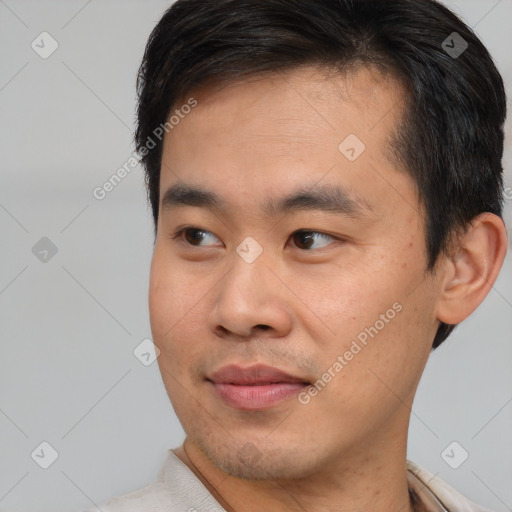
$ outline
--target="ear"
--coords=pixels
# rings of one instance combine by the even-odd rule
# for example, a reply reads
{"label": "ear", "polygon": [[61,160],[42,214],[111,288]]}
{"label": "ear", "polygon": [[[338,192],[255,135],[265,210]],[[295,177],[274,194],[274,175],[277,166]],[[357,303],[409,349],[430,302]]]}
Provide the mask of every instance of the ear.
{"label": "ear", "polygon": [[486,212],[478,215],[471,221],[471,225],[465,234],[456,239],[442,263],[443,270],[436,309],[437,319],[447,324],[458,324],[470,315],[485,298],[495,282],[503,263],[507,249],[507,236],[505,227],[502,219],[494,214]]}

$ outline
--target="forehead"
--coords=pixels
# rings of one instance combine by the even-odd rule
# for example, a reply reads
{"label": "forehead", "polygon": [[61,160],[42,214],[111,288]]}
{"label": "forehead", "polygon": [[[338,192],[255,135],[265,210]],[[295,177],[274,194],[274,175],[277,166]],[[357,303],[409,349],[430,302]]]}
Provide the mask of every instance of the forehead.
{"label": "forehead", "polygon": [[[351,128],[362,137],[369,138],[371,132],[376,135],[392,131],[403,111],[404,89],[399,80],[372,67],[359,67],[350,71],[339,72],[316,66],[302,66],[289,70],[250,76],[242,79],[193,88],[171,109],[170,116],[193,96],[197,101],[197,105],[187,117],[194,122],[194,131],[203,123],[201,133],[221,130],[235,125],[241,128],[264,128],[264,134],[275,135],[291,133],[301,138],[321,137],[326,130],[344,130]],[[182,127],[191,124],[186,120],[172,130],[171,136],[184,131]],[[232,138],[238,134],[233,131]]]}
{"label": "forehead", "polygon": [[[378,174],[398,173],[396,164],[390,156],[389,142],[403,111],[403,92],[397,79],[371,68],[363,68],[344,74],[327,73],[324,69],[307,66],[290,71],[247,78],[241,81],[191,90],[188,96],[196,99],[198,105],[165,136],[161,175],[160,200],[173,183],[199,184],[208,189],[236,191],[241,203],[257,194],[273,196],[276,190],[296,189],[307,183],[337,184],[361,197],[370,197]],[[180,106],[175,104],[173,112]]]}

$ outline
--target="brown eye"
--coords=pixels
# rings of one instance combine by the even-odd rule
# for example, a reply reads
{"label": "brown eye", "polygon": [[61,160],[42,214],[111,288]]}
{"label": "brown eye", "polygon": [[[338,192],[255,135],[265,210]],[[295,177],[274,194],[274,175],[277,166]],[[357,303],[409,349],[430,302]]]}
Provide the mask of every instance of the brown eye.
{"label": "brown eye", "polygon": [[192,246],[199,247],[203,247],[216,244],[200,244],[204,239],[208,239],[208,237],[218,240],[211,232],[197,228],[189,227],[187,228],[183,228],[174,234],[172,237],[173,240],[177,239],[183,241],[188,244]]}
{"label": "brown eye", "polygon": [[183,233],[185,240],[192,245],[199,245],[203,237],[204,233],[203,231],[196,229],[188,229],[183,232]]}
{"label": "brown eye", "polygon": [[[291,236],[294,240],[295,245],[299,248],[304,250],[308,250],[314,245],[315,241],[322,240],[332,241],[336,239],[329,235],[320,232],[312,231],[297,231]],[[330,242],[324,244],[319,247],[313,247],[319,249],[326,246],[330,245]]]}

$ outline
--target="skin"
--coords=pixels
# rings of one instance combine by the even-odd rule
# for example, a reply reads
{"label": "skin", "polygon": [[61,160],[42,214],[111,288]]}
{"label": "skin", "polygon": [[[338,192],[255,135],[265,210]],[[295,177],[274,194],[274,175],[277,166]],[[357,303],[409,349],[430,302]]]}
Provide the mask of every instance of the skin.
{"label": "skin", "polygon": [[[149,303],[153,339],[160,352],[158,362],[167,393],[187,435],[183,446],[175,451],[228,511],[299,510],[411,511],[406,478],[407,434],[413,399],[440,320],[458,324],[480,304],[495,280],[506,252],[506,235],[502,220],[491,214],[481,214],[447,254],[440,257],[435,273],[426,273],[424,215],[414,182],[391,158],[387,142],[402,113],[403,90],[394,79],[364,67],[344,76],[329,76],[312,66],[223,86],[190,91],[199,103],[164,139],[159,198],[175,183],[198,185],[223,197],[228,208],[214,211],[194,206],[160,209],[150,280]],[[222,402],[205,378],[213,371],[231,362],[245,367],[256,362],[274,366],[313,384],[350,348],[353,341],[398,302],[402,309],[305,405],[295,397],[267,410],[241,411]],[[267,218],[260,207],[265,200],[285,196],[299,187],[315,188],[338,184],[372,208],[362,217],[322,211],[301,211]],[[367,147],[355,161],[349,161],[337,147],[348,134],[355,134]],[[264,250],[254,262],[248,264],[235,250],[246,237],[253,237]],[[197,238],[172,238],[179,228],[187,226],[207,231]],[[294,233],[299,229],[317,232],[307,244]]]}

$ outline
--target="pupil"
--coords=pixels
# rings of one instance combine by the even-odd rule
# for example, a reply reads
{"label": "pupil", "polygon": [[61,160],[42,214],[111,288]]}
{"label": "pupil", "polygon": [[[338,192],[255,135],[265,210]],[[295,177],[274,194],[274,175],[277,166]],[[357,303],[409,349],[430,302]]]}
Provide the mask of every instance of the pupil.
{"label": "pupil", "polygon": [[299,240],[301,240],[300,244],[298,245],[304,245],[308,248],[310,247],[312,242],[312,238],[313,238],[310,233],[303,232],[298,234]]}
{"label": "pupil", "polygon": [[190,230],[186,233],[188,241],[194,241],[196,242],[201,241],[201,234],[202,232],[198,230]]}

